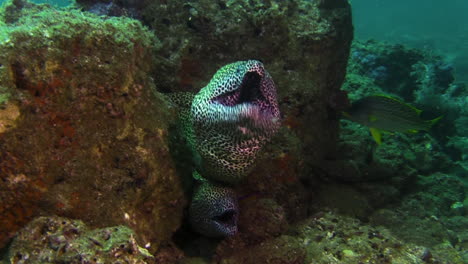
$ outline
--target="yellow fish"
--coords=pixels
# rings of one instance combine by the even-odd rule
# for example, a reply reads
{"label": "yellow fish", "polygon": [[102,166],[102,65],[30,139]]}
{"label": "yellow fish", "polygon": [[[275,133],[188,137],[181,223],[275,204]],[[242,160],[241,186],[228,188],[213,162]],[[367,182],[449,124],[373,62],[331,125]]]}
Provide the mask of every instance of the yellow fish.
{"label": "yellow fish", "polygon": [[423,120],[420,116],[422,111],[395,98],[384,95],[375,95],[362,98],[353,103],[348,111],[344,112],[344,116],[353,121],[369,127],[373,138],[380,145],[382,141],[381,136],[381,131],[390,132],[404,132],[415,133],[421,130],[427,131],[443,117],[441,116],[431,120]]}

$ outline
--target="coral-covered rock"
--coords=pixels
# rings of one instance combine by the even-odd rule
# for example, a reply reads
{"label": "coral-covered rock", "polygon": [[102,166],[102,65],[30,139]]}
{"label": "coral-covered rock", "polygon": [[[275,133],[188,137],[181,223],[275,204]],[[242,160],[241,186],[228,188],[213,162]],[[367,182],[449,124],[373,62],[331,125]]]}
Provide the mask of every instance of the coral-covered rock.
{"label": "coral-covered rock", "polygon": [[[443,62],[442,58],[431,53],[420,50],[408,48],[402,45],[393,45],[372,41],[363,42],[355,41],[353,45],[348,68],[348,73],[343,88],[349,92],[350,100],[355,101],[366,96],[380,94],[389,94],[423,110],[422,115],[427,120],[441,115],[445,116],[429,131],[415,134],[407,133],[384,133],[381,145],[377,147],[372,139],[368,128],[345,120],[341,122],[341,131],[339,147],[339,154],[336,160],[326,163],[328,177],[349,182],[373,181],[378,180],[387,184],[378,183],[373,185],[380,189],[384,186],[392,186],[398,189],[410,189],[418,174],[429,174],[435,171],[454,171],[452,160],[458,156],[452,147],[460,149],[460,144],[453,144],[458,137],[449,137],[453,140],[447,145],[447,136],[455,132],[458,122],[464,119],[461,100],[452,96],[456,89],[460,95],[464,93],[463,87],[455,88],[450,84],[453,80],[448,76],[453,70]],[[422,98],[432,97],[437,97],[437,102],[425,103]],[[384,75],[377,76],[375,72],[382,67],[387,69]],[[399,194],[393,191],[384,191],[385,194]],[[388,196],[384,195],[385,202],[393,199]],[[447,98],[451,103],[443,102]],[[370,199],[374,201],[382,201],[379,199]],[[366,186],[367,190],[373,191]],[[394,195],[393,200],[398,197]]]}
{"label": "coral-covered rock", "polygon": [[429,173],[439,170],[447,170],[452,166],[451,161],[448,155],[442,151],[442,146],[435,138],[427,134],[422,133],[417,135],[400,133],[386,133],[382,135],[383,140],[382,144],[377,146],[371,135],[369,128],[343,119],[341,130],[338,161],[331,162],[323,166],[327,168],[328,176],[334,178],[350,182],[385,180],[393,178],[404,178],[408,179],[418,173]]}
{"label": "coral-covered rock", "polygon": [[[222,66],[235,61],[253,59],[261,60],[277,85],[280,106],[284,124],[293,131],[292,136],[299,138],[302,142],[301,149],[307,162],[304,164],[308,171],[302,171],[304,177],[312,177],[315,173],[308,173],[321,165],[322,161],[334,155],[338,131],[337,112],[335,99],[344,78],[350,43],[353,36],[350,7],[346,0],[302,1],[264,1],[260,0],[248,1],[243,0],[223,1],[199,0],[201,1],[146,1],[138,9],[144,23],[154,29],[161,41],[155,61],[157,76],[155,81],[160,91],[196,91],[205,85],[214,73]],[[134,6],[133,1],[119,1],[124,8]],[[90,1],[86,0],[77,1],[85,8],[89,8]]]}
{"label": "coral-covered rock", "polygon": [[414,185],[413,189],[417,190],[400,199],[398,206],[391,207],[375,211],[370,217],[370,222],[374,225],[380,225],[384,226],[401,239],[429,247],[433,247],[449,241],[452,246],[464,246],[464,234],[465,228],[463,223],[468,222],[462,220],[464,215],[463,202],[466,196],[466,184],[460,179],[447,174],[439,173],[435,173],[427,176],[419,176]]}
{"label": "coral-covered rock", "polygon": [[250,205],[240,214],[239,227],[242,233],[247,236],[246,239],[253,241],[261,241],[273,237],[277,237],[286,231],[288,226],[287,218],[284,209],[273,200],[269,199],[250,199],[246,202]]}
{"label": "coral-covered rock", "polygon": [[412,49],[398,44],[393,45],[372,41],[362,42],[356,41],[353,42],[348,71],[351,73],[356,73],[372,79],[378,85],[387,91],[401,96],[406,100],[411,99],[418,79],[413,73],[412,67],[424,58],[422,52],[416,49]]}
{"label": "coral-covered rock", "polygon": [[[248,247],[237,250],[230,256],[224,257],[216,261],[216,263],[225,264],[229,264],[244,263],[248,264],[263,263],[280,263],[291,264],[296,263],[300,264],[305,263],[306,256],[306,252],[301,240],[291,236],[284,235],[277,238],[272,239],[256,245],[252,247]],[[220,254],[224,254],[220,252]]]}
{"label": "coral-covered rock", "polygon": [[337,120],[333,118],[333,112],[329,106],[329,100],[339,89],[343,79],[352,33],[349,4],[345,1],[246,1],[242,0],[213,2],[204,0],[188,3],[184,1],[169,1],[164,4],[153,2],[143,11],[145,20],[158,34],[162,41],[162,55],[157,66],[159,72],[176,72],[176,75],[165,74],[166,78],[157,80],[159,88],[170,91],[200,89],[220,65],[234,61],[248,59],[259,59],[263,62],[277,85],[280,106],[284,124],[293,128],[294,136],[301,139],[303,155],[309,161],[305,165],[312,167],[317,166],[333,150],[337,135]]}
{"label": "coral-covered rock", "polygon": [[[383,225],[399,238],[428,248],[443,258],[452,259],[455,264],[462,261],[453,257],[465,249],[464,228],[452,224],[465,214],[466,184],[462,179],[466,173],[464,152],[466,133],[464,133],[466,121],[466,90],[464,85],[453,83],[453,68],[432,52],[407,48],[402,45],[393,45],[372,41],[362,42],[356,41],[353,45],[344,89],[348,91],[352,101],[366,96],[385,93],[400,98],[424,111],[420,114],[427,120],[443,114],[443,118],[429,131],[415,134],[407,133],[386,133],[383,137],[383,143],[378,146],[373,141],[367,128],[345,120],[341,122],[341,131],[339,147],[341,153],[338,160],[330,163],[327,176],[336,180],[343,180],[365,198],[371,208],[363,218],[375,226]],[[340,203],[335,203],[333,207],[343,211]],[[382,66],[386,68],[385,74],[378,70]]]}
{"label": "coral-covered rock", "polygon": [[438,140],[440,145],[447,148],[445,152],[455,159],[459,159],[461,166],[467,167],[466,155],[463,155],[466,144],[466,125],[468,118],[468,103],[465,99],[468,95],[468,90],[465,84],[455,82],[453,65],[444,58],[429,50],[421,50],[405,47],[407,46],[370,41],[364,42],[357,41],[353,43],[344,90],[350,91],[350,97],[354,100],[366,95],[371,95],[379,93],[387,93],[401,98],[406,102],[416,106],[423,111],[421,115],[428,119],[444,116],[431,130],[431,134]]}
{"label": "coral-covered rock", "polygon": [[38,214],[52,214],[81,219],[92,228],[125,224],[135,230],[138,243],[151,245],[150,250],[155,250],[161,242],[169,240],[181,222],[184,197],[169,150],[168,129],[174,117],[170,107],[156,90],[148,74],[152,69],[153,46],[158,43],[156,38],[136,20],[122,18],[103,19],[96,16],[78,11],[65,11],[55,10],[43,5],[16,5],[20,2],[14,0],[15,4],[6,6],[3,17],[6,24],[0,40],[0,101],[2,105],[0,115],[0,248],[20,228]]}
{"label": "coral-covered rock", "polygon": [[329,184],[322,184],[318,191],[317,196],[312,203],[317,204],[322,208],[331,208],[335,209],[341,213],[350,216],[360,219],[364,219],[368,216],[371,211],[371,207],[366,194],[358,191],[351,185]]}
{"label": "coral-covered rock", "polygon": [[461,257],[455,249],[435,250],[433,251],[427,248],[402,241],[396,238],[385,228],[366,225],[353,218],[345,217],[332,213],[319,213],[314,217],[304,221],[296,226],[291,230],[295,235],[295,237],[300,239],[306,250],[307,254],[306,263],[419,263],[461,263]]}
{"label": "coral-covered rock", "polygon": [[[267,218],[270,223],[253,234],[253,241],[241,230],[240,239],[225,243],[230,249],[219,249],[217,259],[227,261],[282,260],[286,263],[302,263],[306,254],[297,239],[282,235],[291,221],[303,218],[307,211],[304,187],[298,179],[304,178],[315,179],[323,170],[324,161],[335,158],[338,133],[338,113],[345,101],[340,99],[339,89],[343,81],[352,33],[350,6],[346,0],[295,1],[217,1],[202,0],[198,1],[130,1],[98,1],[121,6],[93,6],[117,12],[133,9],[141,20],[157,33],[158,40],[136,21],[125,18],[98,17],[85,12],[52,10],[18,1],[7,10],[4,22],[10,26],[1,43],[0,93],[9,95],[0,99],[13,106],[0,119],[10,122],[0,137],[1,154],[0,169],[5,180],[0,182],[2,200],[0,234],[4,241],[38,213],[55,214],[81,219],[93,228],[123,224],[130,226],[135,232],[137,241],[144,245],[150,243],[149,252],[155,252],[159,245],[169,240],[172,233],[179,226],[184,199],[169,151],[167,129],[172,121],[171,109],[156,91],[196,91],[205,85],[219,67],[234,61],[253,59],[262,60],[277,85],[284,126],[262,156],[247,183],[235,187],[242,196],[260,200],[241,202],[246,213],[243,228],[246,233]],[[164,247],[155,257],[163,262],[178,254]],[[97,1],[78,1],[90,7]],[[231,252],[235,251],[246,252],[245,257]],[[20,116],[13,115],[15,107],[19,109]],[[156,86],[151,85],[150,72]],[[277,245],[281,245],[281,250],[275,251]]]}
{"label": "coral-covered rock", "polygon": [[153,256],[144,248],[137,243],[135,239],[135,235],[132,230],[125,226],[117,226],[91,230],[82,221],[59,217],[40,217],[35,219],[22,229],[18,233],[9,248],[7,255],[7,261],[12,264],[27,263],[127,263],[144,264],[156,263]]}
{"label": "coral-covered rock", "polygon": [[442,246],[432,249],[403,241],[396,238],[386,228],[366,225],[354,218],[342,216],[332,212],[321,212],[309,218],[291,226],[284,235],[266,240],[261,243],[254,245],[243,243],[237,238],[225,241],[217,247],[214,263],[316,263],[320,264],[337,263],[449,263],[462,263],[462,255],[449,245]]}

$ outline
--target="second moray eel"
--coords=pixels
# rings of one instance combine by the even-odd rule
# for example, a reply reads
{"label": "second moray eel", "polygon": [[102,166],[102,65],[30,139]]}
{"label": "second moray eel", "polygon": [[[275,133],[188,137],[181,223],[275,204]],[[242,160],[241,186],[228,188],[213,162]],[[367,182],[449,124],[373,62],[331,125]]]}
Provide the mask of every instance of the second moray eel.
{"label": "second moray eel", "polygon": [[172,97],[181,108],[181,118],[183,133],[192,151],[195,165],[193,177],[200,182],[194,193],[190,207],[190,221],[193,229],[206,236],[219,237],[234,235],[237,231],[237,219],[238,215],[237,198],[234,191],[229,187],[239,183],[247,176],[254,164],[257,154],[261,149],[277,131],[280,125],[280,116],[277,99],[275,84],[261,62],[254,60],[236,62],[225,66],[218,70],[209,83],[195,95],[186,94],[177,94]]}

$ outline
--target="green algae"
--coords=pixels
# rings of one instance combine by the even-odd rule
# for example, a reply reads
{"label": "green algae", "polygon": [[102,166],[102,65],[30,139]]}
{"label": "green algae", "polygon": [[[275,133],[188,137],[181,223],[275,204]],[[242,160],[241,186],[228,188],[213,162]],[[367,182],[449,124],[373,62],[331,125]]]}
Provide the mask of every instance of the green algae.
{"label": "green algae", "polygon": [[138,245],[136,241],[134,232],[129,228],[125,226],[118,226],[95,229],[89,229],[82,221],[69,219],[60,217],[39,217],[27,225],[17,234],[10,247],[5,260],[11,263],[21,263],[25,261],[35,263],[73,263],[82,262],[105,263],[118,263],[119,261],[129,263],[154,263],[154,257],[144,248]]}
{"label": "green algae", "polygon": [[[9,35],[14,31],[20,36],[35,36],[44,36],[43,42],[35,42],[40,47],[49,43],[53,39],[57,40],[71,37],[72,35],[86,35],[88,41],[104,41],[107,39],[115,44],[131,49],[137,40],[143,45],[148,46],[154,44],[155,39],[153,34],[144,28],[138,20],[121,17],[112,17],[104,19],[97,15],[71,8],[67,9],[56,9],[46,4],[39,5],[28,3],[23,6],[16,6],[6,1],[0,14],[3,18],[2,23],[2,32],[0,36],[4,40],[9,38],[11,43],[12,41]],[[13,18],[8,18],[13,10],[19,13]],[[13,42],[17,45],[21,42]]]}
{"label": "green algae", "polygon": [[0,105],[2,105],[7,102],[10,97],[10,94],[6,93],[1,93],[0,91]]}
{"label": "green algae", "polygon": [[[121,78],[126,76],[113,71],[114,68],[125,68],[126,60],[135,49],[152,46],[157,43],[157,39],[136,20],[125,18],[110,18],[105,20],[95,15],[72,9],[58,11],[46,5],[33,5],[29,8],[17,8],[19,14],[13,22],[8,22],[2,27],[0,43],[3,43],[0,58],[3,66],[0,73],[3,86],[10,87],[15,87],[11,76],[15,69],[11,69],[12,62],[19,61],[20,64],[28,65],[21,68],[36,68],[43,64],[43,69],[36,69],[37,76],[31,76],[36,79],[46,79],[52,77],[55,71],[62,69],[72,69],[77,66],[85,68],[90,74],[84,77],[96,82],[103,78],[101,73],[114,74],[108,78],[118,82],[126,82]],[[103,56],[92,55],[92,51],[98,49]],[[73,49],[69,54],[62,52],[69,48]],[[3,11],[4,15],[8,13],[10,5]],[[123,52],[112,53],[119,49]]]}

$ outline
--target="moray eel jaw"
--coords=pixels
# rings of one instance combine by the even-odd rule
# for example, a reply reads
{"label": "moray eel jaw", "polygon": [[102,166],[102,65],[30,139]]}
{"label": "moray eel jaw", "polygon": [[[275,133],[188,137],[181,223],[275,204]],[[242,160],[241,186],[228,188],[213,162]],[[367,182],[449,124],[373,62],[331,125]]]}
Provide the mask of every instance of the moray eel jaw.
{"label": "moray eel jaw", "polygon": [[260,61],[249,60],[233,63],[225,66],[216,73],[208,85],[201,90],[195,97],[192,106],[192,113],[199,113],[193,116],[195,123],[201,126],[212,125],[218,125],[227,126],[238,130],[242,133],[246,133],[246,126],[252,129],[258,129],[257,133],[262,132],[268,134],[273,133],[277,130],[279,122],[279,112],[276,93],[276,89],[272,79]]}
{"label": "moray eel jaw", "polygon": [[231,184],[237,183],[247,174],[253,163],[258,152],[278,129],[280,124],[280,117],[275,86],[273,81],[261,62],[253,60],[232,63],[221,68],[213,77],[209,84],[205,87],[195,96],[191,106],[191,114],[195,143],[195,147],[201,158],[198,168],[205,178]]}
{"label": "moray eel jaw", "polygon": [[234,191],[232,189],[215,185],[207,182],[200,185],[195,192],[189,210],[191,227],[199,233],[211,237],[221,237],[232,236],[237,233],[238,209],[237,198]]}

